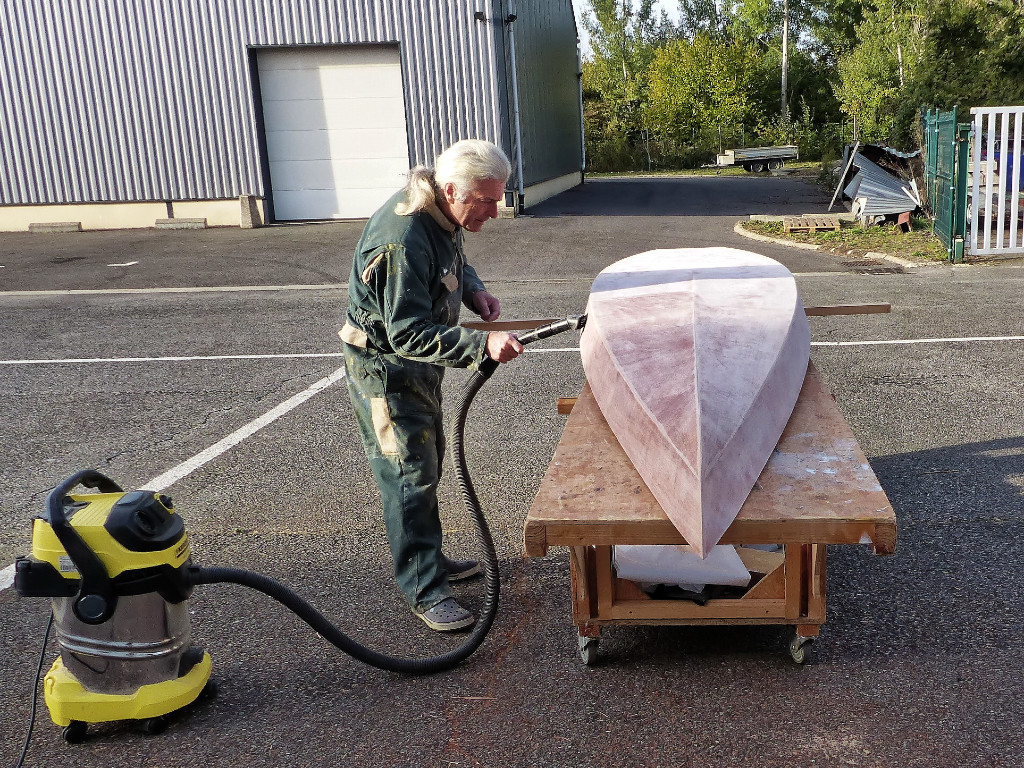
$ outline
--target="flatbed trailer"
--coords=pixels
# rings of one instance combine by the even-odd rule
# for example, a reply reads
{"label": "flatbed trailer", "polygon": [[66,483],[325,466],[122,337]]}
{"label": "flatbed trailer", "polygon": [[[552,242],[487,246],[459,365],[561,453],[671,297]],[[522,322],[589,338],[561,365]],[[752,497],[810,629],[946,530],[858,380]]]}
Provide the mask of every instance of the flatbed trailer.
{"label": "flatbed trailer", "polygon": [[749,172],[763,172],[767,170],[776,170],[783,167],[785,160],[798,160],[798,147],[794,145],[784,145],[782,146],[735,149],[726,150],[717,156],[717,166],[741,165]]}

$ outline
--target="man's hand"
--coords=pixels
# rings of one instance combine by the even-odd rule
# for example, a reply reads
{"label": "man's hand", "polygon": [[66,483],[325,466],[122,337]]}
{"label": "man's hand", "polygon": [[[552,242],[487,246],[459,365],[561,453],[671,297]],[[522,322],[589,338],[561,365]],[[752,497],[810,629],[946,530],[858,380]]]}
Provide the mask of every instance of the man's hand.
{"label": "man's hand", "polygon": [[523,352],[524,347],[517,339],[514,335],[503,332],[489,332],[486,345],[486,352],[489,357],[499,363],[506,363],[513,359]]}
{"label": "man's hand", "polygon": [[477,291],[472,296],[472,302],[475,309],[482,319],[488,322],[496,320],[500,315],[500,303],[498,299],[486,291]]}

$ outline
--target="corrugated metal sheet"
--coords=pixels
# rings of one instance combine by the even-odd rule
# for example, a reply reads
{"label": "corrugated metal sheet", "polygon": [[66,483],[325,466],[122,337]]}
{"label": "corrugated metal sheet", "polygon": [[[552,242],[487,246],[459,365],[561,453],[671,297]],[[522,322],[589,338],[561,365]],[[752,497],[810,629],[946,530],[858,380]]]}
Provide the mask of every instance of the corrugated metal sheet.
{"label": "corrugated metal sheet", "polygon": [[476,3],[441,0],[122,0],[104,3],[93,0],[6,0],[0,8],[0,204],[22,204],[230,198],[243,194],[264,195],[249,58],[251,47],[400,42],[406,86],[411,161],[430,163],[439,151],[458,138],[474,136],[502,143],[504,117],[495,62],[501,55],[500,26],[473,20]]}
{"label": "corrugated metal sheet", "polygon": [[860,217],[883,215],[911,211],[921,206],[921,201],[915,182],[902,180],[891,174],[873,162],[859,154],[854,157],[853,165],[857,168],[857,173],[844,189],[844,194],[853,200],[853,213]]}
{"label": "corrugated metal sheet", "polygon": [[514,27],[524,173],[524,184],[529,185],[581,170],[583,161],[580,115],[577,46],[577,32],[571,0],[503,0],[505,14],[513,9],[517,16]]}

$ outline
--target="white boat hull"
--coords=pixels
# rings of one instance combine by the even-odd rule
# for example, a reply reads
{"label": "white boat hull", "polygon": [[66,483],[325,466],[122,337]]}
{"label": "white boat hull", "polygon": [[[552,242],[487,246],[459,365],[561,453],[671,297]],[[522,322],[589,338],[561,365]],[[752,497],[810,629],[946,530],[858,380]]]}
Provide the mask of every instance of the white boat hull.
{"label": "white boat hull", "polygon": [[809,329],[793,275],[781,264],[758,254],[728,248],[654,250],[621,260],[602,271],[591,288],[586,329],[581,340],[583,364],[597,403],[628,457],[682,536],[703,558],[730,526],[769,458],[789,418],[803,382],[809,358]]}

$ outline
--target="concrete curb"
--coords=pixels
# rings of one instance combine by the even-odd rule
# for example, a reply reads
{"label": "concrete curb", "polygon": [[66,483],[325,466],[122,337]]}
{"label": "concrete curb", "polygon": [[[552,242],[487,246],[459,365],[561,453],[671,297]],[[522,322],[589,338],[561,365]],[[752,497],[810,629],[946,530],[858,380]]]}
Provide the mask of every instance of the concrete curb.
{"label": "concrete curb", "polygon": [[743,228],[743,221],[741,220],[734,225],[734,232],[750,239],[766,242],[804,250],[821,250],[821,247],[815,244],[794,242],[772,237],[749,231]]}
{"label": "concrete curb", "polygon": [[[749,231],[743,228],[743,219],[736,222],[733,229],[735,233],[747,238],[793,248],[819,251],[824,249],[820,246],[815,244],[794,242]],[[908,271],[920,269],[939,268],[946,266],[945,262],[939,263],[923,262],[915,262],[880,252],[867,252],[863,257],[888,261],[901,267]]]}

